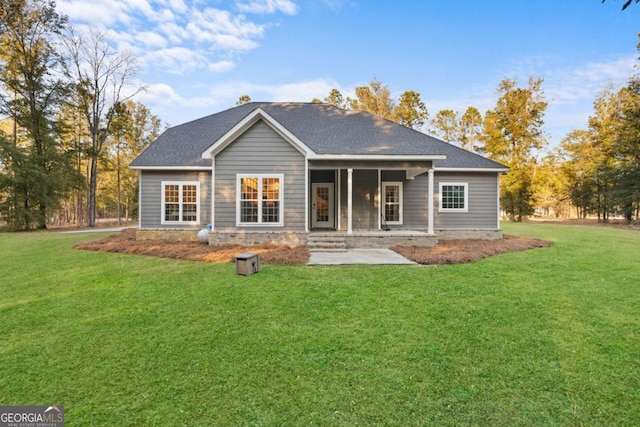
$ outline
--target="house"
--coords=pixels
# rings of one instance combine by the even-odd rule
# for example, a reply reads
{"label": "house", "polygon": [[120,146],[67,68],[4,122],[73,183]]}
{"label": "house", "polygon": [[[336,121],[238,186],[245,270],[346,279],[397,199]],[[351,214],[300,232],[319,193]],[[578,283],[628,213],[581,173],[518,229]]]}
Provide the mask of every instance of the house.
{"label": "house", "polygon": [[505,166],[427,135],[362,111],[349,111],[320,103],[260,103],[252,102],[168,129],[131,163],[131,168],[140,170],[139,238],[194,238],[198,230],[210,225],[209,244],[274,242],[305,245],[312,236],[339,235],[347,239],[347,246],[389,246],[393,244],[434,245],[438,239],[465,238],[501,238],[499,215],[499,176],[508,170]]}

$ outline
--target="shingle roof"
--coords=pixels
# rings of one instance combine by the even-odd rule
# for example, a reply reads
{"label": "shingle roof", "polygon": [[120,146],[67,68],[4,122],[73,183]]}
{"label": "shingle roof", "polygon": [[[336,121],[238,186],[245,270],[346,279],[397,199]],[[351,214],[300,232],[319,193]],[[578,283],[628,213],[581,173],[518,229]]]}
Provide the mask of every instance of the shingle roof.
{"label": "shingle roof", "polygon": [[503,165],[430,136],[365,112],[341,109],[327,104],[309,103],[262,103],[252,102],[168,129],[130,164],[134,167],[156,166],[179,167],[210,167],[210,161],[201,158],[202,153],[254,110],[259,107],[318,155],[387,155],[397,157],[416,155],[445,155],[446,159],[437,161],[436,168],[471,168],[486,169],[505,168]]}

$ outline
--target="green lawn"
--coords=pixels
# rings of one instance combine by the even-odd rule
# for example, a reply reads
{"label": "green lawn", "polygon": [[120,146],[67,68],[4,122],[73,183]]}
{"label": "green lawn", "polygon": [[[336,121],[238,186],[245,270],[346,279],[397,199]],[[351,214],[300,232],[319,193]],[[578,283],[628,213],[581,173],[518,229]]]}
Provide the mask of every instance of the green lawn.
{"label": "green lawn", "polygon": [[235,276],[233,264],[220,265],[73,250],[73,244],[97,235],[45,233],[0,234],[0,405],[64,405],[67,425],[224,425],[295,426],[308,425],[436,425],[640,425],[640,232],[633,230],[533,224],[503,224],[508,233],[554,240],[553,247],[500,255],[471,264],[435,267],[401,266],[264,266],[262,272],[249,277]]}

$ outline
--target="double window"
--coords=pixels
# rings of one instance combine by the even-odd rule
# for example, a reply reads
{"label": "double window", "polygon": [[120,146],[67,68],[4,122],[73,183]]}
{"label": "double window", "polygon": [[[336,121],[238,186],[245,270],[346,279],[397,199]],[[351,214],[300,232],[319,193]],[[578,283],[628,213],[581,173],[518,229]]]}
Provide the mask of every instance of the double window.
{"label": "double window", "polygon": [[199,224],[199,182],[166,182],[162,181],[162,224]]}
{"label": "double window", "polygon": [[443,183],[445,182],[439,184],[440,203],[439,210],[443,212],[468,212],[468,183]]}
{"label": "double window", "polygon": [[283,226],[283,183],[284,179],[282,174],[237,174],[237,225],[260,225]]}
{"label": "double window", "polygon": [[401,225],[403,221],[402,208],[403,186],[402,182],[382,182],[383,212],[384,219],[387,224],[397,225]]}

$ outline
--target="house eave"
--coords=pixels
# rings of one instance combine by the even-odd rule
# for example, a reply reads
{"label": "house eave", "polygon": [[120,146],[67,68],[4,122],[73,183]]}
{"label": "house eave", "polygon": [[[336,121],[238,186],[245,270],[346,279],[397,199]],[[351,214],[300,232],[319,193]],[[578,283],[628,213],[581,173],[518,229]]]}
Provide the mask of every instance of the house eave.
{"label": "house eave", "polygon": [[433,168],[437,172],[492,172],[497,173],[508,172],[510,168],[466,168],[460,167],[462,168],[450,167],[437,167],[437,166]]}
{"label": "house eave", "polygon": [[357,154],[311,154],[307,156],[308,160],[343,160],[347,161],[352,160],[357,160],[361,161],[365,160],[378,161],[382,160],[387,161],[427,161],[442,160],[446,159],[446,155],[379,155]]}
{"label": "house eave", "polygon": [[131,166],[128,168],[135,170],[143,170],[172,171],[211,171],[211,166]]}

